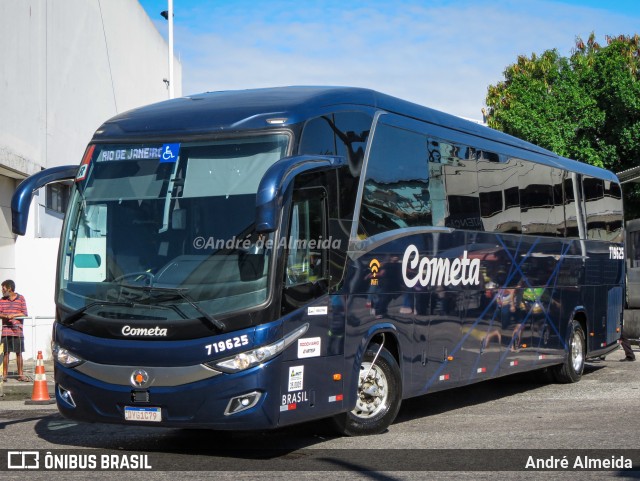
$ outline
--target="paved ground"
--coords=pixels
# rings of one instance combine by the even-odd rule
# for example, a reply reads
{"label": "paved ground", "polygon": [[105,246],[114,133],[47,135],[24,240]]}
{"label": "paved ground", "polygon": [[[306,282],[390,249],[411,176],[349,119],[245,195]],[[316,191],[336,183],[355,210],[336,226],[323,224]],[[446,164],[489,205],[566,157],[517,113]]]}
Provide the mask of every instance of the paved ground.
{"label": "paved ground", "polygon": [[[139,426],[79,423],[65,419],[57,411],[56,405],[25,405],[25,394],[5,396],[0,402],[0,451],[17,449],[36,450],[43,456],[48,452],[73,454],[86,449],[94,453],[149,454],[154,472],[126,473],[127,478],[151,480],[188,479],[246,480],[261,479],[361,479],[370,481],[467,479],[476,481],[562,479],[591,480],[612,479],[617,481],[640,479],[640,442],[636,420],[640,411],[640,348],[633,346],[639,360],[632,363],[618,362],[623,356],[622,349],[610,354],[606,359],[589,362],[580,383],[561,385],[519,375],[406,400],[396,421],[383,435],[350,438],[336,435],[325,420],[261,432],[220,432]],[[574,459],[586,450],[596,459],[633,459],[633,470],[619,468],[596,471],[528,470],[523,467],[527,457]],[[51,481],[57,473],[61,479],[94,479],[99,473],[0,472],[2,479]],[[478,465],[468,462],[480,456],[497,463],[498,469],[486,466],[473,473],[467,471]],[[32,388],[32,384],[11,380],[6,385],[14,389]],[[119,480],[124,473],[101,473]],[[430,463],[434,463],[439,471],[423,471]],[[47,380],[51,383],[54,377],[47,366]]]}

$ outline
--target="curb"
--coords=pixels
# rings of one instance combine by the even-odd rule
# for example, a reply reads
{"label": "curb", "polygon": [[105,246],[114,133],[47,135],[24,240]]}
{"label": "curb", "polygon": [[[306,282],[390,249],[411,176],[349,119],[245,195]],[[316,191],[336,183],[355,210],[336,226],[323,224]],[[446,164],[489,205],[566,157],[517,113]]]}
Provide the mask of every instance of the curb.
{"label": "curb", "polygon": [[[32,359],[24,362],[24,374],[29,380],[29,382],[22,382],[17,380],[17,372],[10,370],[15,368],[15,362],[12,357],[9,364],[9,371],[5,382],[0,381],[0,409],[2,400],[7,398],[16,399],[21,399],[30,400],[33,393],[35,376],[35,370],[36,360]],[[53,367],[53,361],[49,360],[44,362],[48,391],[51,399],[55,400],[54,391],[55,385]]]}

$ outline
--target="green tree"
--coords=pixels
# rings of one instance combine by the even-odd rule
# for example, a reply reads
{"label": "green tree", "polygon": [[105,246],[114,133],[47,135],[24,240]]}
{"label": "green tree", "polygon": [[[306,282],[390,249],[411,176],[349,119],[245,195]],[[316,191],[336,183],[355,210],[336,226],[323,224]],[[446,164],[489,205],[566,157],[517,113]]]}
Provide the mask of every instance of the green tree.
{"label": "green tree", "polygon": [[[531,142],[565,156],[618,172],[640,165],[640,38],[637,34],[633,36],[606,37],[607,46],[600,46],[592,32],[586,42],[578,37],[570,57],[563,57],[555,50],[547,50],[540,55],[520,56],[515,63],[504,70],[504,80],[488,87],[486,119],[489,126]],[[626,219],[640,217],[640,184],[625,185]]]}

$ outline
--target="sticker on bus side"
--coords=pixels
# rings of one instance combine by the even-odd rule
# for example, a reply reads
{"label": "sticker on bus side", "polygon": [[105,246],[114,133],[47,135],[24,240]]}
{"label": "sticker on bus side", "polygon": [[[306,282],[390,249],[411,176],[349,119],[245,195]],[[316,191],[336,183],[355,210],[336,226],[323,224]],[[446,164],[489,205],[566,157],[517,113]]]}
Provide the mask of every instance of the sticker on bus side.
{"label": "sticker on bus side", "polygon": [[301,391],[303,388],[304,366],[294,366],[289,368],[288,390],[289,392],[296,391]]}
{"label": "sticker on bus side", "polygon": [[321,337],[316,337],[312,338],[298,339],[298,358],[305,358],[316,357],[320,356],[321,348]]}
{"label": "sticker on bus side", "polygon": [[328,311],[328,306],[309,306],[307,310],[307,314],[310,316],[315,315],[327,315]]}

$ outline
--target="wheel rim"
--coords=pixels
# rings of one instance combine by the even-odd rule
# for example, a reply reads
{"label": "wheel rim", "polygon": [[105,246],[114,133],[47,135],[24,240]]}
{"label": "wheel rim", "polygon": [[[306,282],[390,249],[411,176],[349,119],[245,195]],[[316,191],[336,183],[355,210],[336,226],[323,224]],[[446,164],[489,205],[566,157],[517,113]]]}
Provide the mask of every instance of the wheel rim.
{"label": "wheel rim", "polygon": [[571,345],[571,358],[573,370],[577,373],[581,372],[584,360],[584,356],[583,341],[581,336],[576,333],[573,334]]}
{"label": "wheel rim", "polygon": [[368,419],[376,416],[387,409],[388,403],[388,380],[382,369],[376,365],[372,366],[370,362],[363,362],[360,368],[359,383],[358,388],[356,405],[352,413],[359,418]]}

